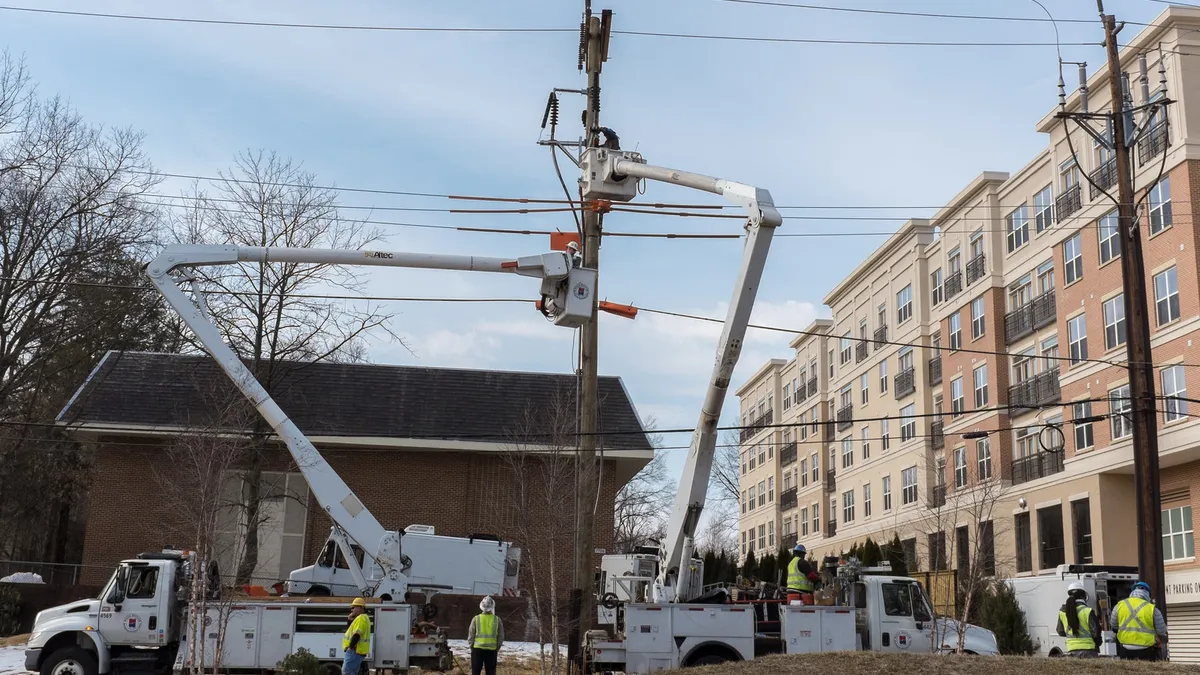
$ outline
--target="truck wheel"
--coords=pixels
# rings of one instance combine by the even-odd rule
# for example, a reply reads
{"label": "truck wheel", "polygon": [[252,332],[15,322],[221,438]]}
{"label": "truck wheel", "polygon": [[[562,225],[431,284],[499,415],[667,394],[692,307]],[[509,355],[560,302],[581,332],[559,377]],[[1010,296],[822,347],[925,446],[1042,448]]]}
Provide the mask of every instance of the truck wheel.
{"label": "truck wheel", "polygon": [[85,649],[78,647],[69,647],[55,651],[44,661],[40,671],[40,675],[97,675],[98,667],[95,657]]}

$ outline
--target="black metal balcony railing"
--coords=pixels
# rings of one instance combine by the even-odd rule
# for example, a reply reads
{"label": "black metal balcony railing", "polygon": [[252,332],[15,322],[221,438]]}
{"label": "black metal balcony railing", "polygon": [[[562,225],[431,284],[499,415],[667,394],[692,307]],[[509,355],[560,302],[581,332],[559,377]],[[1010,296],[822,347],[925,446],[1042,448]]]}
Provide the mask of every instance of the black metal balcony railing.
{"label": "black metal balcony railing", "polygon": [[797,488],[793,487],[780,493],[779,502],[779,506],[781,510],[786,510],[794,508],[797,506],[797,496],[798,492]]}
{"label": "black metal balcony railing", "polygon": [[836,536],[837,528],[837,523],[836,519],[832,519],[827,522],[826,535],[827,538],[831,538]]}
{"label": "black metal balcony railing", "polygon": [[742,428],[740,432],[740,440],[744,443],[760,431],[773,423],[773,410],[767,410],[761,415],[750,422],[748,426]]}
{"label": "black metal balcony railing", "polygon": [[1005,329],[1006,343],[1010,344],[1022,338],[1031,334],[1036,330],[1055,322],[1056,318],[1056,299],[1054,290],[1049,290],[1005,315]]}
{"label": "black metal balcony railing", "polygon": [[1013,414],[1021,414],[1037,407],[1059,402],[1061,398],[1061,390],[1059,380],[1059,368],[1055,367],[1008,388],[1008,405],[1018,408],[1023,407],[1027,410],[1015,410]]}
{"label": "black metal balcony railing", "polygon": [[807,391],[805,383],[800,383],[793,395],[793,401],[796,406],[804,402],[807,397]]}
{"label": "black metal balcony railing", "polygon": [[861,341],[856,344],[855,352],[856,364],[867,359],[869,344],[865,341]]}
{"label": "black metal balcony railing", "polygon": [[941,449],[945,447],[944,427],[944,423],[940,421],[931,422],[931,434],[932,444],[934,449]]}
{"label": "black metal balcony railing", "polygon": [[784,550],[790,550],[794,548],[798,541],[798,535],[794,533],[785,535],[781,539],[782,546]]}
{"label": "black metal balcony railing", "polygon": [[931,385],[935,385],[942,382],[942,359],[940,353],[929,360],[929,380]]}
{"label": "black metal balcony railing", "polygon": [[1078,211],[1082,208],[1081,189],[1080,184],[1075,184],[1058,196],[1055,202],[1055,214],[1060,222]]}
{"label": "black metal balcony railing", "polygon": [[839,409],[836,414],[837,426],[838,431],[841,431],[851,427],[853,424],[853,404],[847,405]]}
{"label": "black metal balcony railing", "polygon": [[781,467],[789,466],[797,461],[798,448],[798,444],[793,441],[783,446],[780,452],[780,463]]}
{"label": "black metal balcony railing", "polygon": [[828,492],[832,492],[836,490],[836,472],[833,468],[826,471],[824,489]]}
{"label": "black metal balcony railing", "polygon": [[1137,143],[1138,161],[1139,165],[1144,165],[1163,152],[1170,146],[1167,121],[1161,121],[1149,128]]}
{"label": "black metal balcony railing", "polygon": [[822,437],[824,442],[828,443],[834,441],[836,433],[834,423],[826,421],[828,422],[822,422],[823,432]]}
{"label": "black metal balcony railing", "polygon": [[946,503],[946,493],[947,489],[945,484],[934,485],[931,491],[930,502],[929,507],[932,509],[944,507]]}
{"label": "black metal balcony railing", "polygon": [[896,399],[900,399],[911,394],[915,391],[915,376],[914,369],[910,368],[897,374],[894,378],[894,390]]}
{"label": "black metal balcony railing", "polygon": [[983,277],[986,271],[986,255],[980,254],[969,261],[966,267],[966,281],[968,285]]}
{"label": "black metal balcony railing", "polygon": [[807,395],[810,397],[815,396],[818,392],[818,379],[814,376],[808,380],[806,388],[807,390]]}
{"label": "black metal balcony railing", "polygon": [[963,276],[961,271],[950,274],[943,283],[945,299],[949,300],[962,291],[963,287]]}
{"label": "black metal balcony railing", "polygon": [[1062,472],[1064,468],[1064,453],[1059,452],[1053,453],[1040,452],[1036,454],[1017,459],[1012,462],[1011,480],[1014,485],[1034,480]]}
{"label": "black metal balcony railing", "polygon": [[887,346],[884,344],[887,339],[887,326],[884,325],[877,328],[874,332],[873,336],[875,343],[875,350],[877,351]]}
{"label": "black metal balcony railing", "polygon": [[1107,190],[1116,184],[1117,176],[1116,160],[1115,156],[1090,174],[1091,180],[1090,198],[1095,199],[1103,194],[1103,190]]}

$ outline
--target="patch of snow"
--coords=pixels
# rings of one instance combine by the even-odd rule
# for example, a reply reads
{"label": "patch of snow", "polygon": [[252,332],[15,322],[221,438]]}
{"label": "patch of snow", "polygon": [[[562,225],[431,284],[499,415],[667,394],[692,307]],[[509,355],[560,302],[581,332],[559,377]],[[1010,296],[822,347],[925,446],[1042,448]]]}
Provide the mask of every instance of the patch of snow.
{"label": "patch of snow", "polygon": [[15,583],[40,584],[44,584],[43,578],[38,574],[30,572],[19,572],[0,578],[0,582]]}
{"label": "patch of snow", "polygon": [[[499,657],[503,659],[535,660],[540,658],[542,646],[534,642],[511,642],[505,641],[501,647]],[[469,658],[470,652],[466,640],[449,640],[448,644],[452,652],[456,657]],[[552,654],[553,645],[546,644],[545,652],[548,659]],[[559,645],[560,654],[565,657],[567,652],[566,645]]]}
{"label": "patch of snow", "polygon": [[24,667],[25,663],[24,645],[0,646],[0,675],[23,674],[27,672]]}

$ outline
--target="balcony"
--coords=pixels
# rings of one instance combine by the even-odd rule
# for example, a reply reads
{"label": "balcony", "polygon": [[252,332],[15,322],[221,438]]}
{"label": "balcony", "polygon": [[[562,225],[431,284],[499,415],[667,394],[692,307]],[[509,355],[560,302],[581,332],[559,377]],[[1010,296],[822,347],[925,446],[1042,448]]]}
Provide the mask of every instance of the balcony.
{"label": "balcony", "polygon": [[826,471],[826,476],[824,486],[825,491],[832,492],[836,490],[836,472],[833,468]]}
{"label": "balcony", "polygon": [[[1009,387],[1008,394],[1008,402],[1011,407],[1025,407],[1031,409],[1061,401],[1061,392],[1059,380],[1059,368],[1055,367],[1051,369],[1038,374],[1028,380]],[[1020,414],[1027,411],[1018,411],[1013,414]]]}
{"label": "balcony", "polygon": [[832,519],[827,522],[826,532],[825,535],[828,539],[836,536],[837,528],[837,523],[836,519]]}
{"label": "balcony", "polygon": [[807,395],[810,397],[815,396],[818,392],[818,379],[814,376],[808,380],[806,388],[807,390]]}
{"label": "balcony", "polygon": [[1013,486],[1059,473],[1064,470],[1064,453],[1060,452],[1052,453],[1041,452],[1036,454],[1014,460],[1012,464],[1011,478]]}
{"label": "balcony", "polygon": [[942,359],[940,353],[929,360],[929,380],[931,385],[935,385],[942,382]]}
{"label": "balcony", "polygon": [[797,500],[798,488],[794,487],[780,492],[779,501],[779,508],[784,511],[795,508],[797,505]]}
{"label": "balcony", "polygon": [[838,410],[836,414],[837,426],[837,430],[842,431],[849,428],[853,425],[853,404],[847,405]]}
{"label": "balcony", "polygon": [[874,332],[873,336],[875,343],[875,350],[877,351],[885,347],[885,343],[887,339],[887,326],[885,325],[877,328]]}
{"label": "balcony", "polygon": [[807,397],[807,391],[806,386],[802,385],[797,387],[797,388],[793,395],[793,404],[798,405],[805,401]]}
{"label": "balcony", "polygon": [[783,550],[790,550],[794,548],[798,541],[798,535],[795,533],[785,535],[781,538],[781,542]]}
{"label": "balcony", "polygon": [[869,345],[865,340],[857,343],[855,350],[856,363],[859,363],[867,359]]}
{"label": "balcony", "polygon": [[743,443],[747,441],[760,431],[773,423],[773,410],[767,410],[761,415],[750,422],[749,425],[741,429],[740,436],[740,441]]}
{"label": "balcony", "polygon": [[789,466],[797,461],[797,456],[798,444],[795,442],[791,442],[784,445],[780,452],[780,463],[781,467]]}
{"label": "balcony", "polygon": [[1103,194],[1104,191],[1109,189],[1116,185],[1117,177],[1116,161],[1115,156],[1090,174],[1092,185],[1090,191],[1090,198],[1094,200]]}
{"label": "balcony", "polygon": [[1054,290],[1050,290],[1034,298],[1030,301],[1005,315],[1005,329],[1006,343],[1011,344],[1035,331],[1056,321],[1056,299]]}
{"label": "balcony", "polygon": [[948,275],[943,283],[945,299],[949,300],[961,292],[963,288],[963,276],[961,271]]}
{"label": "balcony", "polygon": [[983,277],[986,272],[986,256],[981,254],[969,261],[966,267],[966,281],[968,285]]}
{"label": "balcony", "polygon": [[894,387],[895,398],[898,400],[912,394],[915,390],[915,373],[913,368],[909,368],[897,374],[894,378]]}
{"label": "balcony", "polygon": [[1139,166],[1143,166],[1148,163],[1155,157],[1164,152],[1169,145],[1168,130],[1168,125],[1166,121],[1162,121],[1150,127],[1138,141],[1137,148]]}
{"label": "balcony", "polygon": [[1076,184],[1067,189],[1063,194],[1059,195],[1055,202],[1055,215],[1059,222],[1077,212],[1082,208],[1081,191],[1080,185]]}
{"label": "balcony", "polygon": [[944,448],[945,444],[944,429],[944,422],[939,421],[931,422],[931,433],[932,445],[935,450]]}
{"label": "balcony", "polygon": [[946,500],[947,487],[943,484],[933,486],[931,493],[929,507],[931,509],[937,509],[945,506]]}

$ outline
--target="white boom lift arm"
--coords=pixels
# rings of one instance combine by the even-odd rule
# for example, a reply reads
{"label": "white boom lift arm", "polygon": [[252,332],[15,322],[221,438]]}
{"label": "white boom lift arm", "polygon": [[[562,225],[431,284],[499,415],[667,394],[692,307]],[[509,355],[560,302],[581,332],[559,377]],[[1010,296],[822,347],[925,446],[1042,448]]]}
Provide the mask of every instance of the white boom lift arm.
{"label": "white boom lift arm", "polygon": [[639,153],[591,146],[585,150],[580,162],[583,173],[581,184],[584,199],[633,200],[639,179],[655,180],[717,194],[747,209],[746,239],[736,284],[717,349],[714,367],[706,392],[698,425],[694,432],[665,537],[661,543],[659,573],[651,591],[654,602],[685,602],[694,598],[686,595],[692,587],[691,568],[695,533],[705,504],[716,446],[719,418],[734,369],[738,361],[774,232],[783,222],[767,190],[735,182],[646,164]]}
{"label": "white boom lift arm", "polygon": [[[234,351],[228,346],[208,314],[203,295],[193,278],[178,278],[171,273],[180,268],[248,262],[268,263],[275,262],[401,267],[508,273],[542,279],[540,310],[558,326],[576,328],[592,319],[596,271],[575,266],[568,253],[554,252],[514,259],[376,251],[359,251],[272,247],[176,245],[165,248],[146,268],[149,278],[218,364],[284,442],[315,497],[334,524],[335,537],[359,587],[379,597],[403,603],[408,586],[399,535],[386,530],[272,398]],[[348,541],[356,542],[384,571],[381,579],[366,580]],[[190,280],[192,291],[191,299],[179,285]]]}

